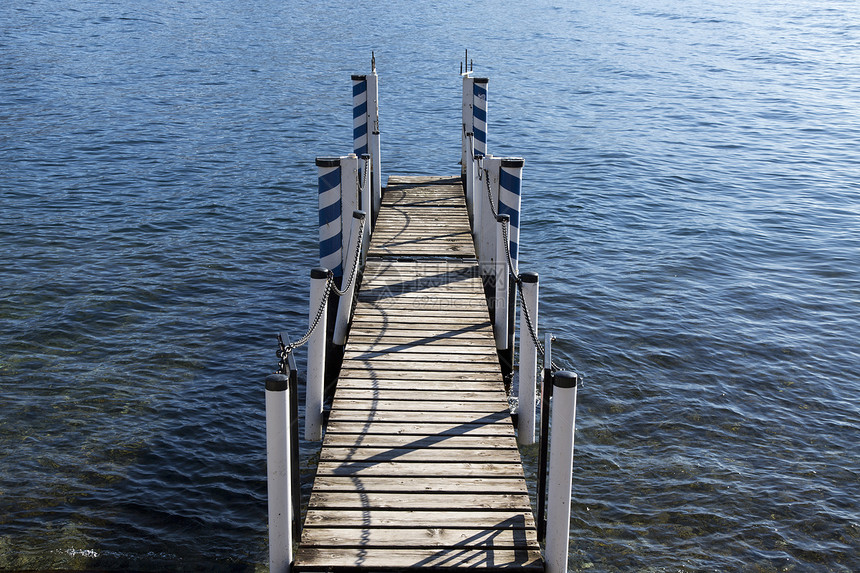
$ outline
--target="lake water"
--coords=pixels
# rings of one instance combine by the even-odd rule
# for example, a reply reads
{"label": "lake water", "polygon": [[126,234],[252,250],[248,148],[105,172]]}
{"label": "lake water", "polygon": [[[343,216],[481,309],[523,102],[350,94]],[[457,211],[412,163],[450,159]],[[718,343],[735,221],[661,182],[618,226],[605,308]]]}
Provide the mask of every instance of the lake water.
{"label": "lake water", "polygon": [[[256,570],[267,566],[263,376],[275,367],[275,332],[302,333],[306,324],[308,272],[316,263],[316,158],[351,151],[351,73],[368,73],[373,49],[380,74],[383,170],[388,174],[456,174],[459,169],[459,64],[467,47],[477,75],[489,76],[489,152],[525,158],[520,268],[541,273],[541,326],[557,335],[555,355],[584,375],[577,420],[570,563],[571,571],[860,571],[860,70],[860,22],[854,0],[669,1],[398,3],[33,0],[0,3],[0,569]],[[315,443],[304,450],[305,488],[311,482]],[[524,450],[528,474],[534,473],[534,450]]]}

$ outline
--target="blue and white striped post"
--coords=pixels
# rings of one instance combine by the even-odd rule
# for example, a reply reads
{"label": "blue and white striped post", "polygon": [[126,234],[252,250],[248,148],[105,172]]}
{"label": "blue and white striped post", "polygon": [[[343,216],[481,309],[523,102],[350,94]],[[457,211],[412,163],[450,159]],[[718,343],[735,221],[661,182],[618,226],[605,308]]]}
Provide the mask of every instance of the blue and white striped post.
{"label": "blue and white striped post", "polygon": [[368,115],[367,92],[367,75],[352,75],[353,89],[353,145],[354,153],[359,157],[368,152]]}
{"label": "blue and white striped post", "polygon": [[487,110],[488,78],[473,78],[473,108],[472,131],[475,137],[475,151],[485,155],[487,154]]}
{"label": "blue and white striped post", "polygon": [[343,247],[340,160],[339,158],[317,158],[316,163],[318,171],[319,213],[319,235],[320,267],[331,269],[335,277],[341,277],[343,273],[342,256]]}
{"label": "blue and white striped post", "polygon": [[474,80],[471,76],[471,72],[467,71],[461,75],[463,84],[462,95],[462,121],[461,144],[461,175],[465,174],[468,169],[468,163],[473,156],[473,151],[471,151],[467,142],[468,134],[473,133],[473,118]]}
{"label": "blue and white striped post", "polygon": [[379,110],[378,76],[376,71],[374,58],[372,62],[372,72],[367,77],[367,104],[369,137],[368,141],[371,158],[371,165],[372,215],[372,220],[374,220],[380,209],[382,193],[382,183],[380,149]]}
{"label": "blue and white striped post", "polygon": [[505,214],[510,216],[510,224],[508,237],[510,245],[510,253],[514,268],[514,273],[518,273],[518,263],[520,228],[522,170],[524,162],[523,158],[504,158],[499,161],[499,184],[498,211],[500,215]]}

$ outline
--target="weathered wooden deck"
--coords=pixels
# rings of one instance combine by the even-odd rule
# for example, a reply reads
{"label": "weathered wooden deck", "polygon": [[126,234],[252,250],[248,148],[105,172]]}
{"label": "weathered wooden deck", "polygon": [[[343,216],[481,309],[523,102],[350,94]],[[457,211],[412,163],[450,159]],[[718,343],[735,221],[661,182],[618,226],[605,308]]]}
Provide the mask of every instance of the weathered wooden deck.
{"label": "weathered wooden deck", "polygon": [[376,571],[480,569],[486,571],[516,569],[544,571],[536,530],[515,438],[459,178],[391,177],[382,202],[346,348],[295,565],[299,571]]}

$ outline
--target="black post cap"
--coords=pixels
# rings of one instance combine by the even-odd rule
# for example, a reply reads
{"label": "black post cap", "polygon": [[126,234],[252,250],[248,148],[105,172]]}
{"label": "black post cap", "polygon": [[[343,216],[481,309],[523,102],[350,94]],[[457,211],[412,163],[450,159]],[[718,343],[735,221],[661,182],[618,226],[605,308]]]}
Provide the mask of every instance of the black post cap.
{"label": "black post cap", "polygon": [[502,223],[508,222],[510,219],[510,215],[506,214],[499,214],[497,217],[497,222]]}
{"label": "black post cap", "polygon": [[499,161],[502,167],[515,168],[519,168],[523,167],[524,163],[524,158],[511,157],[513,158],[503,158]]}
{"label": "black post cap", "polygon": [[332,157],[317,157],[316,160],[316,167],[336,167],[340,165],[340,158]]}
{"label": "black post cap", "polygon": [[369,160],[371,157],[372,156],[368,153],[365,153],[360,156],[362,160]]}
{"label": "black post cap", "polygon": [[354,210],[353,213],[353,218],[358,219],[362,219],[366,217],[366,212],[362,210]]}
{"label": "black post cap", "polygon": [[553,376],[553,386],[560,388],[573,388],[577,386],[578,382],[578,376],[576,373],[569,371],[558,371]]}
{"label": "black post cap", "polygon": [[265,380],[266,390],[269,391],[287,391],[289,384],[289,377],[283,374],[274,373],[267,376]]}
{"label": "black post cap", "polygon": [[484,77],[477,77],[473,78],[473,80],[475,83],[481,83],[485,84],[488,83],[489,79],[490,78]]}
{"label": "black post cap", "polygon": [[311,279],[326,279],[330,271],[327,269],[320,267],[316,267],[318,268],[311,269],[310,275]]}
{"label": "black post cap", "polygon": [[532,272],[524,272],[519,275],[520,281],[527,283],[538,283],[539,277],[538,273]]}
{"label": "black post cap", "polygon": [[363,75],[353,74],[355,75],[351,75],[351,79],[354,81],[366,80],[367,75]]}

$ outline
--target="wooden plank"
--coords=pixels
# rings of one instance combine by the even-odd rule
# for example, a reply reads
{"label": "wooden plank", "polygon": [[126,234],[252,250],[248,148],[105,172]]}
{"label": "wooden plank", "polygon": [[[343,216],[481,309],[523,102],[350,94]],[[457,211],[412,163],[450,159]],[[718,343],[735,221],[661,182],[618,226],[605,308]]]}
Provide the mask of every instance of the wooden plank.
{"label": "wooden plank", "polygon": [[397,437],[404,436],[420,437],[433,436],[483,436],[506,437],[512,436],[510,424],[497,424],[446,422],[441,421],[425,422],[387,422],[375,421],[370,425],[362,421],[348,421],[330,420],[326,429],[326,435],[337,434],[361,434],[369,436],[377,435]]}
{"label": "wooden plank", "polygon": [[400,448],[405,447],[435,449],[509,449],[513,450],[517,448],[516,442],[512,437],[504,435],[500,436],[436,435],[391,435],[363,433],[360,427],[356,432],[348,434],[338,433],[331,434],[327,433],[324,443],[324,447],[357,447],[380,448]]}
{"label": "wooden plank", "polygon": [[410,344],[363,343],[350,341],[346,348],[345,358],[363,358],[365,354],[388,354],[397,355],[403,352],[430,355],[448,354],[454,352],[464,355],[473,355],[497,357],[496,351],[477,345],[444,345],[434,341],[420,345]]}
{"label": "wooden plank", "polygon": [[345,352],[344,359],[349,360],[353,359],[364,360],[386,356],[403,360],[443,360],[450,359],[456,356],[478,359],[497,360],[498,356],[495,350],[480,346],[458,345],[450,348],[446,351],[445,347],[433,346],[388,345],[386,346],[378,345],[376,350],[359,350],[355,347],[363,346],[350,344]]}
{"label": "wooden plank", "polygon": [[320,461],[351,463],[411,462],[431,464],[454,462],[468,458],[473,463],[508,463],[515,464],[520,462],[518,449],[489,449],[485,450],[467,449],[441,448],[434,449],[422,448],[415,449],[407,447],[401,448],[341,447],[326,447],[321,450]]}
{"label": "wooden plank", "polygon": [[329,419],[336,421],[384,422],[412,422],[419,423],[428,422],[469,423],[476,424],[480,423],[487,424],[497,423],[510,424],[510,412],[465,412],[449,411],[445,412],[397,411],[390,411],[384,412],[368,410],[344,410],[340,409],[331,411]]}
{"label": "wooden plank", "polygon": [[375,476],[359,478],[343,476],[322,476],[314,483],[320,491],[354,491],[358,482],[361,491],[383,493],[416,492],[478,493],[489,491],[514,495],[519,494],[528,495],[528,490],[524,478],[470,478],[450,477],[442,478],[408,477],[392,478],[385,476]]}
{"label": "wooden plank", "polygon": [[515,549],[524,546],[530,542],[537,543],[537,530],[522,527],[491,530],[479,529],[439,528],[425,528],[405,529],[364,527],[360,528],[323,528],[309,527],[303,533],[301,541],[322,548],[340,548],[348,546],[356,546],[382,548],[412,547],[417,548],[435,548],[448,547],[508,549]]}
{"label": "wooden plank", "polygon": [[429,385],[438,381],[462,381],[466,382],[473,381],[502,381],[501,374],[489,371],[479,372],[469,372],[449,370],[427,371],[428,370],[415,371],[379,370],[368,368],[350,362],[345,364],[341,371],[341,376],[357,379],[363,379],[378,380],[395,378],[403,382],[416,383],[423,382]]}
{"label": "wooden plank", "polygon": [[531,511],[512,512],[507,510],[503,512],[488,510],[464,512],[453,509],[417,510],[393,511],[387,510],[374,510],[370,512],[359,510],[343,510],[334,515],[330,512],[324,512],[313,509],[308,509],[304,527],[364,527],[369,522],[372,527],[422,528],[443,525],[450,526],[455,524],[460,527],[490,530],[507,529],[515,526],[530,529],[535,529],[535,522]]}
{"label": "wooden plank", "polygon": [[411,404],[426,401],[440,402],[455,407],[456,404],[464,402],[488,402],[507,405],[507,398],[503,393],[492,391],[466,391],[452,390],[448,391],[419,388],[406,388],[402,386],[391,388],[372,388],[367,385],[358,386],[345,381],[343,385],[338,384],[337,393],[338,399],[349,400],[369,400],[377,398],[385,400],[395,400],[407,402]]}
{"label": "wooden plank", "polygon": [[424,549],[397,549],[387,548],[382,551],[368,551],[364,548],[322,548],[318,549],[307,546],[300,546],[296,553],[297,567],[306,572],[322,571],[331,572],[352,571],[359,566],[362,570],[383,571],[400,571],[419,568],[451,570],[461,568],[480,568],[486,571],[504,571],[510,569],[521,571],[544,571],[539,550],[533,548],[509,550],[454,548]]}
{"label": "wooden plank", "polygon": [[430,362],[443,366],[450,363],[489,364],[497,368],[499,363],[497,355],[491,354],[484,349],[477,347],[471,352],[430,353],[424,352],[410,352],[408,348],[399,351],[367,352],[348,352],[348,356],[344,355],[344,360],[362,363],[374,363],[392,360],[399,362],[408,362],[411,366],[422,367],[424,362]]}
{"label": "wooden plank", "polygon": [[465,358],[458,361],[453,360],[445,363],[433,362],[413,362],[405,363],[398,360],[386,360],[377,358],[372,360],[354,360],[344,361],[343,368],[355,370],[363,368],[370,372],[378,373],[384,371],[389,371],[424,374],[440,372],[447,373],[454,369],[463,374],[494,373],[498,371],[499,367],[498,363],[471,361]]}
{"label": "wooden plank", "polygon": [[343,492],[326,492],[314,490],[308,503],[317,509],[331,509],[344,510],[370,508],[377,509],[426,509],[430,510],[440,507],[453,507],[462,510],[481,510],[486,509],[527,511],[531,509],[528,497],[520,494],[496,494],[491,492],[471,493],[377,493],[361,491]]}
{"label": "wooden plank", "polygon": [[450,462],[430,464],[422,463],[396,462],[351,462],[321,461],[317,469],[317,475],[350,476],[422,477],[494,477],[507,478],[522,475],[520,463],[492,463]]}
{"label": "wooden plank", "polygon": [[350,332],[350,340],[355,336],[364,336],[376,338],[409,337],[424,339],[429,338],[457,338],[468,339],[473,338],[487,340],[492,340],[492,330],[479,325],[465,325],[459,328],[441,328],[431,325],[414,325],[409,328],[392,328],[392,334],[381,333],[376,329],[363,325],[356,325]]}
{"label": "wooden plank", "polygon": [[497,393],[504,396],[498,385],[500,378],[493,375],[471,380],[434,380],[430,379],[414,380],[387,377],[383,378],[374,378],[367,371],[363,371],[363,375],[352,374],[348,376],[341,375],[337,388],[369,390],[373,391],[400,390],[415,392],[453,391],[467,393]]}
{"label": "wooden plank", "polygon": [[408,400],[389,400],[371,396],[360,400],[346,399],[336,395],[332,408],[348,410],[368,410],[393,412],[402,411],[409,412],[419,409],[425,412],[447,412],[451,410],[480,414],[494,412],[508,412],[509,408],[507,402],[497,401],[462,401],[454,402],[450,401]]}

